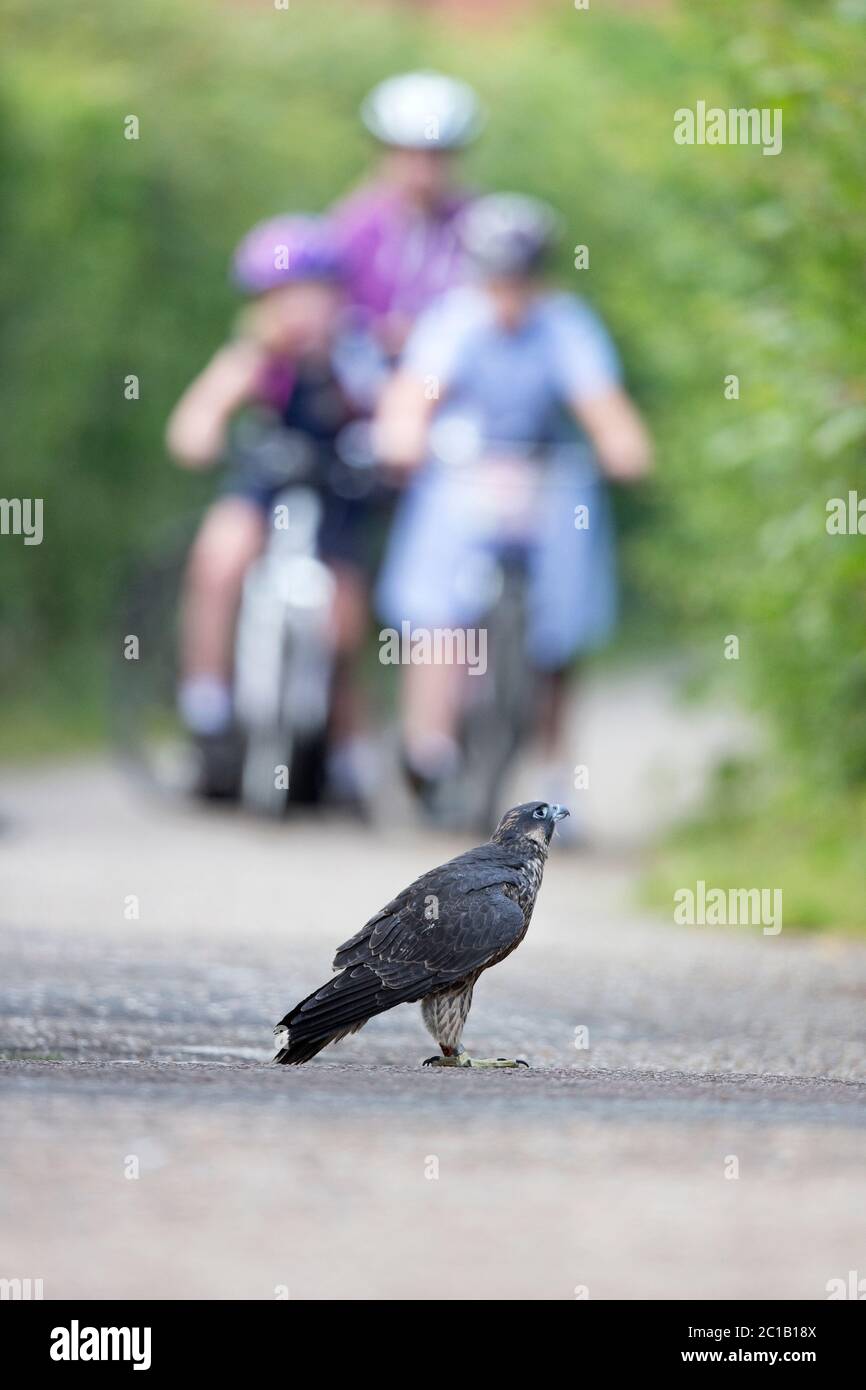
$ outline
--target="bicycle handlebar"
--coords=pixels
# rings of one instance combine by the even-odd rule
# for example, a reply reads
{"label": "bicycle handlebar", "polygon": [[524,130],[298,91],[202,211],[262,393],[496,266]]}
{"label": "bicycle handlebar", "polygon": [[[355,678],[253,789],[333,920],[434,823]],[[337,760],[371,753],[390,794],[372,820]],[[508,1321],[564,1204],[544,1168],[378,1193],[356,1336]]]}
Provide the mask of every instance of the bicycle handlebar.
{"label": "bicycle handlebar", "polygon": [[239,467],[265,485],[277,489],[295,484],[304,484],[358,497],[393,491],[393,483],[373,453],[371,424],[362,418],[345,425],[333,443],[315,438],[301,431],[288,428],[278,419],[257,414],[244,417],[236,426],[225,462],[230,467]]}

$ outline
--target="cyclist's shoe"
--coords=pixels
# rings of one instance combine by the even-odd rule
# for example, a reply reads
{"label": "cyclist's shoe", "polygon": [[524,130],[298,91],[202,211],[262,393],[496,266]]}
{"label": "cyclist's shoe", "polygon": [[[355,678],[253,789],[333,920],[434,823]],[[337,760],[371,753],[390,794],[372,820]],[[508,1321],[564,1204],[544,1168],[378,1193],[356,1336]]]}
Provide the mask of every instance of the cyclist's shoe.
{"label": "cyclist's shoe", "polygon": [[243,762],[242,740],[236,730],[231,730],[220,734],[196,737],[195,742],[198,764],[194,786],[195,795],[208,800],[234,800],[239,797]]}
{"label": "cyclist's shoe", "polygon": [[456,768],[438,775],[424,772],[403,752],[401,763],[404,776],[427,820],[444,829],[463,830],[466,824],[466,809],[464,799],[461,794],[462,781]]}
{"label": "cyclist's shoe", "polygon": [[419,771],[404,753],[401,760],[403,774],[414,796],[426,813],[434,816],[442,779],[428,776]]}

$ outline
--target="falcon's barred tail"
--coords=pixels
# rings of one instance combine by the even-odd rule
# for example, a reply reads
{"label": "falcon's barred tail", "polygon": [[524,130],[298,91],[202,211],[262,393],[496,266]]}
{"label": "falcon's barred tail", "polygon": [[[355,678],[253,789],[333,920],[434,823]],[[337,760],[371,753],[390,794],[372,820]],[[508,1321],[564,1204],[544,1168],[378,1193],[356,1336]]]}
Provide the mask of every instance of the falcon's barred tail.
{"label": "falcon's barred tail", "polygon": [[310,995],[287,1014],[275,1028],[275,1034],[288,1029],[288,1035],[273,1061],[282,1064],[299,1065],[308,1061],[326,1046],[361,1028],[373,1016],[401,1002],[403,997],[396,993],[393,1001],[380,1002],[382,983],[378,976],[363,964],[342,972]]}

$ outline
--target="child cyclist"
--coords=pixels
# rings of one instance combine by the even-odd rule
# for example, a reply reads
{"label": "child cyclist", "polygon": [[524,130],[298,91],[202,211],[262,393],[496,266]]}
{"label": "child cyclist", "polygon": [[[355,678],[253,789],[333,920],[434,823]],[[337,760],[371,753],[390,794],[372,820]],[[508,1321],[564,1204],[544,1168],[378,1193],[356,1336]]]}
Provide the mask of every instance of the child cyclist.
{"label": "child cyclist", "polygon": [[[371,410],[381,383],[382,359],[367,337],[345,326],[341,258],[325,222],[304,216],[277,217],[253,229],[236,250],[233,269],[235,282],[250,298],[236,337],[220,348],[175,407],[167,427],[168,450],[183,467],[205,469],[226,456],[231,419],[245,406],[263,407],[275,422],[302,433],[327,452],[346,423]],[[219,744],[231,745],[234,631],[244,574],[262,548],[279,484],[262,479],[240,464],[230,471],[219,497],[208,510],[191,550],[182,600],[180,713],[191,734],[207,744],[210,756],[202,761],[206,776],[221,783]],[[363,504],[335,497],[327,500],[319,546],[336,579],[334,639],[338,662],[332,733],[333,761],[344,781],[352,779],[352,748],[360,733],[351,668],[365,634],[367,608],[362,550]],[[202,786],[210,794],[231,793],[232,759],[225,757],[225,785]]]}
{"label": "child cyclist", "polygon": [[[648,434],[624,389],[615,349],[600,319],[576,297],[546,288],[543,274],[555,241],[556,217],[546,205],[519,195],[493,195],[476,200],[460,218],[460,240],[475,271],[475,282],[449,291],[416,322],[397,372],[383,393],[377,425],[377,447],[389,463],[416,470],[398,514],[380,582],[379,597],[383,618],[392,628],[461,629],[481,621],[489,598],[479,579],[492,537],[480,502],[499,490],[521,496],[534,453],[548,450],[556,468],[536,467],[527,554],[527,660],[544,677],[540,737],[551,787],[567,776],[562,744],[566,676],[577,654],[602,641],[612,628],[615,607],[612,535],[602,479],[631,483],[647,474],[651,458]],[[406,769],[423,798],[435,804],[437,787],[459,767],[458,725],[463,675],[450,664],[407,664],[403,689],[403,737]],[[575,441],[575,424],[584,443]]]}

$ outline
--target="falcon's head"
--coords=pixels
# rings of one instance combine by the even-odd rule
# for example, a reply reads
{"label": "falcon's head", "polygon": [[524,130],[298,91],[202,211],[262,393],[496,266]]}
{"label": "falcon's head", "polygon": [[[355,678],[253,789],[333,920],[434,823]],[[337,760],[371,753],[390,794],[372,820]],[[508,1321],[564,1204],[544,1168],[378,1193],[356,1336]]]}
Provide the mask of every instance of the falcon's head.
{"label": "falcon's head", "polygon": [[518,838],[525,838],[546,848],[553,834],[556,822],[570,815],[567,808],[559,804],[538,801],[523,803],[507,811],[502,817],[492,838],[495,843],[507,843]]}

